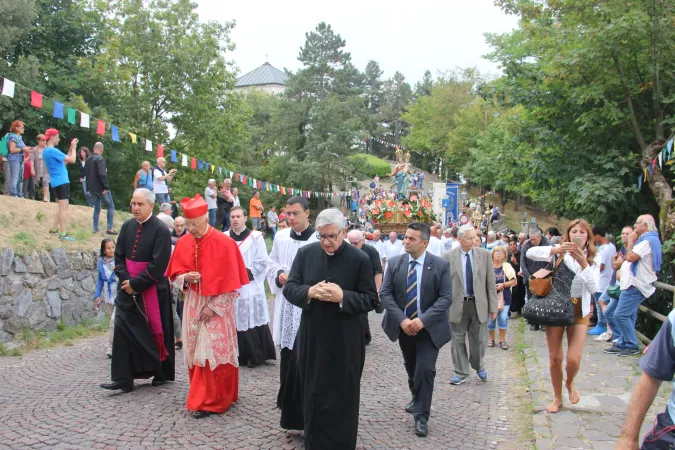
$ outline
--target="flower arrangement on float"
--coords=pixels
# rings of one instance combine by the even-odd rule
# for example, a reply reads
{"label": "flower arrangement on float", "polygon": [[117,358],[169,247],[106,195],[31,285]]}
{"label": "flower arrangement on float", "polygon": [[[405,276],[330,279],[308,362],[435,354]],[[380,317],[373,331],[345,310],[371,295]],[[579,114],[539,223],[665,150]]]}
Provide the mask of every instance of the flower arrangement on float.
{"label": "flower arrangement on float", "polygon": [[431,222],[435,220],[435,215],[433,212],[431,202],[426,199],[419,199],[415,194],[408,200],[397,201],[391,200],[376,200],[372,202],[368,208],[367,213],[368,219],[377,224],[388,223],[405,223],[417,221],[420,222]]}

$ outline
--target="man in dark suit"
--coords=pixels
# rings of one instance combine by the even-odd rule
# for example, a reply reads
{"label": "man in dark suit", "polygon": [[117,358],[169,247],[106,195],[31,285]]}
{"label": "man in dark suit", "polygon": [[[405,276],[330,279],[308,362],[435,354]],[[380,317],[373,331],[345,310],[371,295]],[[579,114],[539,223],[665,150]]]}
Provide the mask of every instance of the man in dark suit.
{"label": "man in dark suit", "polygon": [[107,206],[107,223],[106,234],[111,235],[118,235],[113,229],[113,222],[115,210],[108,180],[106,162],[102,156],[104,149],[102,142],[96,142],[93,148],[93,153],[86,161],[84,169],[87,190],[92,196],[92,200],[94,208],[93,215],[93,229],[94,233],[99,233],[99,220],[102,200]]}
{"label": "man in dark suit", "polygon": [[451,340],[451,333],[447,314],[452,302],[452,291],[449,262],[426,251],[430,236],[430,227],[425,223],[414,222],[408,225],[403,243],[405,253],[389,260],[380,295],[380,299],[386,310],[382,326],[388,337],[394,342],[398,339],[403,356],[412,398],[405,410],[413,414],[415,422],[415,434],[421,437],[427,436],[429,417],[436,371],[435,366],[440,348]]}

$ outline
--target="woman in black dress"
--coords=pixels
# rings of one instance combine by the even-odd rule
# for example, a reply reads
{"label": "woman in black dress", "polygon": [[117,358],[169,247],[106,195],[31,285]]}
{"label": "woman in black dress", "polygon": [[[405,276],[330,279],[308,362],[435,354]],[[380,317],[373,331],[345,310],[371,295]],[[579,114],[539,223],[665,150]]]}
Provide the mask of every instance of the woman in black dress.
{"label": "woman in black dress", "polygon": [[510,313],[516,313],[521,314],[522,308],[524,306],[525,290],[524,282],[520,266],[521,255],[517,239],[514,238],[509,241],[509,252],[508,261],[514,269],[517,275],[517,285],[512,288],[512,297]]}

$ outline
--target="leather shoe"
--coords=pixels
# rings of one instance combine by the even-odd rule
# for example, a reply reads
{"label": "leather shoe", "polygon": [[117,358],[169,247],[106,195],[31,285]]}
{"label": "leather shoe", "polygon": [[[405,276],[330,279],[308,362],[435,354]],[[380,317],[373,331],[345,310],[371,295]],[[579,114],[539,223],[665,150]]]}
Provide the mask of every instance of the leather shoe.
{"label": "leather shoe", "polygon": [[420,437],[426,437],[428,434],[428,427],[427,422],[422,420],[423,419],[416,419],[415,422],[415,434]]}
{"label": "leather shoe", "polygon": [[414,401],[411,401],[405,408],[405,412],[412,414],[413,412],[414,405]]}
{"label": "leather shoe", "polygon": [[210,416],[211,413],[209,411],[205,411],[199,410],[201,411],[196,411],[193,413],[193,417],[196,419],[205,418],[209,416]]}
{"label": "leather shoe", "polygon": [[156,376],[154,376],[152,381],[151,384],[153,386],[160,386],[165,384],[167,382],[163,379],[159,378]]}
{"label": "leather shoe", "polygon": [[101,384],[100,387],[107,390],[121,390],[126,393],[127,392],[131,392],[133,389],[133,382],[130,383],[126,382],[112,381],[114,382]]}

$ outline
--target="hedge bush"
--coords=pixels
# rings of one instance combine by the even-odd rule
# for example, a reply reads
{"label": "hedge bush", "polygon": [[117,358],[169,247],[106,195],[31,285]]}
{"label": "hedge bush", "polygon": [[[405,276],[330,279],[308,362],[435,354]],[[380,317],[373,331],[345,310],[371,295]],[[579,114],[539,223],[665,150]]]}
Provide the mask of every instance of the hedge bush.
{"label": "hedge bush", "polygon": [[372,178],[377,175],[380,177],[385,177],[392,171],[390,164],[382,159],[372,155],[361,153],[350,156],[350,160],[355,164],[356,168],[359,172]]}

